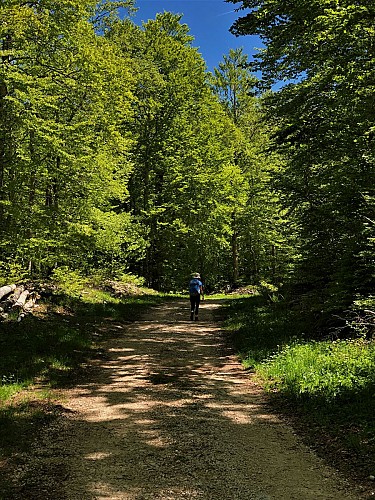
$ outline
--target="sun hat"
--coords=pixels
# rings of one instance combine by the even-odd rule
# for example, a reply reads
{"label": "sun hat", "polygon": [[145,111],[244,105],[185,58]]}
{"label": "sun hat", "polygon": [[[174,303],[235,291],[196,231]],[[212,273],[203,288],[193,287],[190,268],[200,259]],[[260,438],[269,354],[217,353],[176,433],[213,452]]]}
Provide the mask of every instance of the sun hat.
{"label": "sun hat", "polygon": [[193,279],[194,278],[200,279],[201,277],[199,273],[194,273],[193,275]]}

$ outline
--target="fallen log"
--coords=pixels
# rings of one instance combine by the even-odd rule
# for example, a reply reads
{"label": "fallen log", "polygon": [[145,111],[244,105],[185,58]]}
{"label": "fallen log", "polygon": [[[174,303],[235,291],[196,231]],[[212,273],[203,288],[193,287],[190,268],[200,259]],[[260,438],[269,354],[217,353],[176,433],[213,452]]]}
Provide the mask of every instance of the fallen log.
{"label": "fallen log", "polygon": [[26,300],[30,293],[28,290],[24,290],[21,294],[16,302],[14,303],[13,308],[23,308],[25,304]]}
{"label": "fallen log", "polygon": [[7,297],[7,298],[4,302],[0,303],[4,310],[10,309],[17,301],[24,290],[24,288],[21,284],[21,286],[17,287],[11,295]]}
{"label": "fallen log", "polygon": [[8,299],[11,303],[15,303],[17,301],[24,290],[24,286],[20,285],[22,286],[16,287],[16,288],[13,293]]}
{"label": "fallen log", "polygon": [[7,296],[8,295],[16,289],[16,285],[14,284],[10,284],[12,285],[8,285],[1,287],[0,288],[0,299]]}
{"label": "fallen log", "polygon": [[17,319],[18,322],[22,321],[22,320],[27,314],[31,313],[32,310],[35,306],[37,299],[41,297],[35,292],[31,292],[29,295],[30,298],[25,303],[23,307],[20,311],[20,313]]}

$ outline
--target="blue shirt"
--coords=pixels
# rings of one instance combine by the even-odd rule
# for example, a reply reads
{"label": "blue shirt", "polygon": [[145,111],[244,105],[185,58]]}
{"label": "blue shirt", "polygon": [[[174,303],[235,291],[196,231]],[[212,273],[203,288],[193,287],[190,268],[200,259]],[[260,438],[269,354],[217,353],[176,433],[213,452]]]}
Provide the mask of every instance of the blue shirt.
{"label": "blue shirt", "polygon": [[189,284],[189,291],[190,295],[199,295],[200,293],[200,287],[204,286],[203,285],[201,281],[199,279],[195,278],[191,280]]}

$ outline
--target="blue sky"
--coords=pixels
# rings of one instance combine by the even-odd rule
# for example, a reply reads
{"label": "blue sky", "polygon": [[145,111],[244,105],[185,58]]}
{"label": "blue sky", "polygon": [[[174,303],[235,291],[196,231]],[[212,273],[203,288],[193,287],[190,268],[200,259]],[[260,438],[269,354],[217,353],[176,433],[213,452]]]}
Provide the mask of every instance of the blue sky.
{"label": "blue sky", "polygon": [[223,55],[228,53],[231,48],[243,47],[245,53],[249,56],[249,60],[252,60],[252,55],[256,53],[256,48],[261,46],[260,38],[253,36],[246,36],[236,37],[229,32],[229,29],[232,24],[241,14],[234,12],[236,5],[231,3],[227,3],[223,0],[136,0],[136,6],[139,9],[134,19],[137,24],[155,18],[156,13],[167,11],[183,14],[182,22],[188,25],[190,29],[190,34],[195,37],[194,46],[198,48],[203,57],[206,62],[208,70],[211,71],[222,61]]}

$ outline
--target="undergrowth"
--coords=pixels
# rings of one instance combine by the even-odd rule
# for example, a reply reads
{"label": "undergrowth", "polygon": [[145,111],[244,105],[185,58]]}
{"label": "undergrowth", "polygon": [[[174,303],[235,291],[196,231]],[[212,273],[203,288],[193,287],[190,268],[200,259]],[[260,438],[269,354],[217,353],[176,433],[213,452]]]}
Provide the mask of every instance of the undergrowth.
{"label": "undergrowth", "polygon": [[253,370],[256,377],[270,395],[270,400],[281,411],[294,418],[298,415],[298,424],[302,423],[303,433],[311,438],[311,443],[334,455],[347,456],[364,477],[374,474],[375,444],[375,343],[362,335],[351,339],[318,341],[313,318],[290,309],[281,301],[269,301],[260,296],[230,300],[226,307],[226,328],[245,368]]}
{"label": "undergrowth", "polygon": [[266,383],[266,387],[270,390],[277,390],[297,399],[305,397],[323,399],[328,402],[343,397],[351,397],[364,392],[370,392],[374,390],[375,360],[375,343],[362,339],[349,340],[313,342],[286,344],[281,350],[257,365],[257,372]]}

